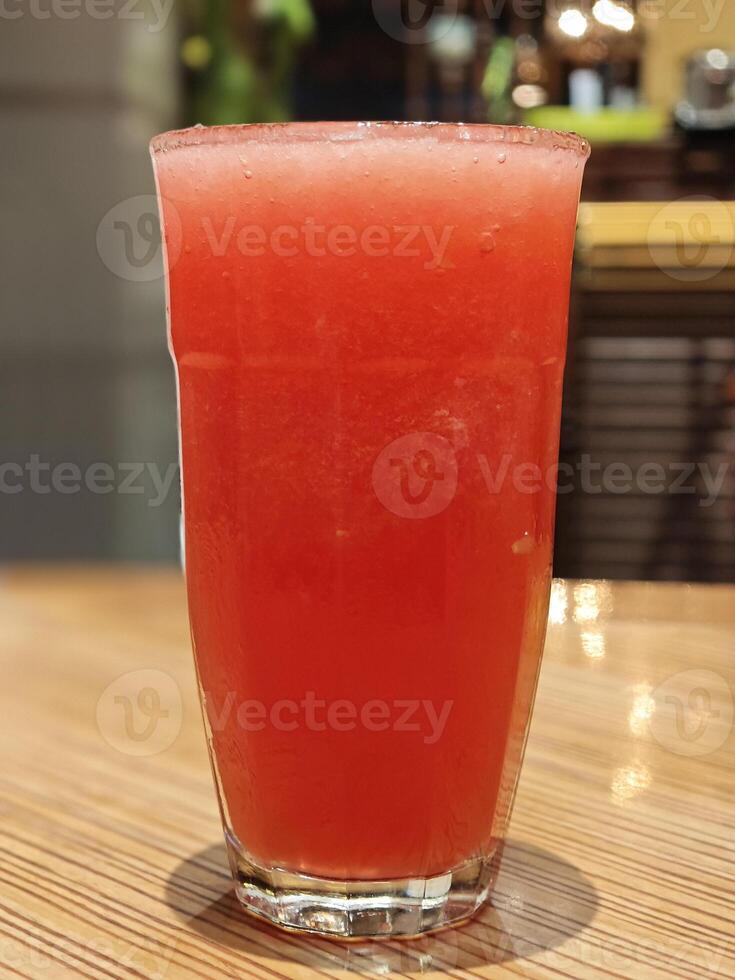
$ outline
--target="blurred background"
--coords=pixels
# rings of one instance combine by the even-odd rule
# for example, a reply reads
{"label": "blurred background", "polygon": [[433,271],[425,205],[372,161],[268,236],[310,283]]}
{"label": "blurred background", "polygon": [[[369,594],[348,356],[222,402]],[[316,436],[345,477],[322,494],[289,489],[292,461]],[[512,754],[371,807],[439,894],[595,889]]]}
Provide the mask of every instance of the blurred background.
{"label": "blurred background", "polygon": [[3,0],[0,11],[0,108],[4,252],[0,352],[1,445],[0,460],[0,560],[74,559],[174,561],[178,553],[178,485],[174,379],[165,343],[164,296],[148,138],[179,125],[298,119],[428,119],[525,123],[580,132],[593,143],[580,209],[561,458],[577,476],[559,497],[556,575],[735,582],[735,105],[735,5],[729,0],[485,0],[436,3],[396,0]]}

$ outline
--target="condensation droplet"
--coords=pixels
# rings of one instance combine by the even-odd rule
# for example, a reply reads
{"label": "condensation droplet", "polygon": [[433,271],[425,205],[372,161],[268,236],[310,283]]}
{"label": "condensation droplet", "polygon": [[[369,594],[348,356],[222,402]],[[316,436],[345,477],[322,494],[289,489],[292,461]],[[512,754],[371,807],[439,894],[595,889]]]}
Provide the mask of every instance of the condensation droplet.
{"label": "condensation droplet", "polygon": [[513,543],[511,547],[514,554],[519,555],[525,555],[529,554],[534,550],[536,543],[533,537],[526,531],[523,536]]}
{"label": "condensation droplet", "polygon": [[251,179],[253,175],[252,171],[248,169],[244,170],[244,175],[246,179]]}
{"label": "condensation droplet", "polygon": [[227,271],[223,271],[222,274],[222,278],[227,280],[231,278],[231,274]]}
{"label": "condensation droplet", "polygon": [[504,163],[506,159],[506,154],[505,152],[501,152],[500,154],[499,152],[497,159],[500,164]]}
{"label": "condensation droplet", "polygon": [[495,247],[495,242],[493,234],[489,231],[481,232],[480,239],[480,251],[486,254],[493,251]]}
{"label": "condensation droplet", "polygon": [[185,253],[189,254],[190,252],[191,254],[192,249],[190,245],[186,245],[184,249]]}
{"label": "condensation droplet", "polygon": [[476,164],[479,162],[479,158],[478,156],[474,156],[473,159],[473,163]]}

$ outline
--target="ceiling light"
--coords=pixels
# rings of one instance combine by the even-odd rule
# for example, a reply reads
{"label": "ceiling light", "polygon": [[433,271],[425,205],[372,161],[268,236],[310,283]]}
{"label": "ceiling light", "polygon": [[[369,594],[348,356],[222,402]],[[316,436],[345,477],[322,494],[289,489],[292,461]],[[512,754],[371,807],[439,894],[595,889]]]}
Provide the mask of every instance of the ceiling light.
{"label": "ceiling light", "polygon": [[588,21],[584,14],[578,9],[570,8],[563,11],[560,15],[558,21],[559,29],[564,33],[573,38],[580,38],[585,34],[588,28]]}
{"label": "ceiling light", "polygon": [[635,17],[631,10],[621,4],[613,2],[613,0],[597,0],[592,9],[592,13],[598,22],[605,26],[610,27],[623,32],[628,32],[632,30],[635,25]]}

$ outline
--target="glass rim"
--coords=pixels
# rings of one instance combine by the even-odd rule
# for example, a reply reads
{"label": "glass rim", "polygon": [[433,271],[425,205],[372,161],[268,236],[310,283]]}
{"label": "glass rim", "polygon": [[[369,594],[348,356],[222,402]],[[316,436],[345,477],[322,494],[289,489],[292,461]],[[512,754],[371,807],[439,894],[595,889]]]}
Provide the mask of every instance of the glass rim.
{"label": "glass rim", "polygon": [[573,133],[529,126],[479,123],[412,121],[292,121],[272,123],[251,123],[204,126],[200,125],[161,133],[150,140],[151,154],[164,153],[180,148],[203,145],[237,145],[251,140],[281,142],[347,142],[370,138],[386,138],[411,134],[443,141],[493,142],[534,146],[571,151],[581,158],[588,159],[590,152],[589,142],[583,137]]}

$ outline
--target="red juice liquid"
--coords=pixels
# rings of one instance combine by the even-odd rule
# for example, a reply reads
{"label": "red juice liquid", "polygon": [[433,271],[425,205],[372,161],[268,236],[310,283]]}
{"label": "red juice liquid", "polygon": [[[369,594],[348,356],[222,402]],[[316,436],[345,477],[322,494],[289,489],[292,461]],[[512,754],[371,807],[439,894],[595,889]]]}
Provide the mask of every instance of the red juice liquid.
{"label": "red juice liquid", "polygon": [[246,852],[263,864],[338,880],[434,876],[484,853],[503,835],[522,752],[545,629],[552,550],[554,493],[572,244],[584,151],[547,135],[490,127],[294,124],[287,127],[236,127],[162,138],[154,151],[168,249],[171,344],[178,367],[188,592],[193,641],[225,821]]}

